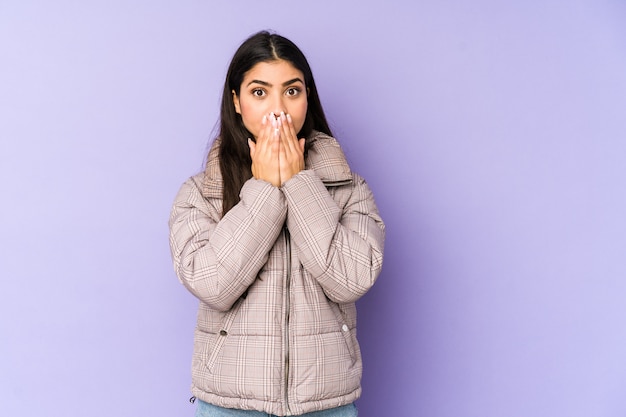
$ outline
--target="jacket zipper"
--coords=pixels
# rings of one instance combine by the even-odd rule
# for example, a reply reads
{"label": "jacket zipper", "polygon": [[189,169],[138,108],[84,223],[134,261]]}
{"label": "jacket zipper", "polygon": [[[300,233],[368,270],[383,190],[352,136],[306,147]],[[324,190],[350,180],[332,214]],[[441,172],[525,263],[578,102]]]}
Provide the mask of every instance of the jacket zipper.
{"label": "jacket zipper", "polygon": [[289,380],[289,360],[290,362],[289,351],[290,347],[289,340],[290,301],[290,289],[291,267],[291,251],[290,234],[285,224],[284,231],[286,246],[286,275],[285,288],[286,300],[285,323],[285,373],[284,371],[285,385],[284,396],[287,415],[291,415],[289,404],[288,388]]}

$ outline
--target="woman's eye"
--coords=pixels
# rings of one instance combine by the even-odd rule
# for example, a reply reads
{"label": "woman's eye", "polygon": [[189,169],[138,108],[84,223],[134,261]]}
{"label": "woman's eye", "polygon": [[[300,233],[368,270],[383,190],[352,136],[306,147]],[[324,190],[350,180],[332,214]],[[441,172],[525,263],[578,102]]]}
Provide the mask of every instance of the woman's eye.
{"label": "woman's eye", "polygon": [[286,94],[289,96],[295,96],[299,94],[300,90],[299,88],[291,87],[293,88],[289,88],[286,90]]}
{"label": "woman's eye", "polygon": [[265,93],[262,89],[254,89],[252,92],[253,95],[257,97],[262,97],[266,94]]}

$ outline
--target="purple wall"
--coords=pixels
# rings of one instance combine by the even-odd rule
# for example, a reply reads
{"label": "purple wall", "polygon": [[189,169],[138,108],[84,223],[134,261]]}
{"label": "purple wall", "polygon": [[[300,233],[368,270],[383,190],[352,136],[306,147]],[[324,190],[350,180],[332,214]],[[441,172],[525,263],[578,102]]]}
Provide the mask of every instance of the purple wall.
{"label": "purple wall", "polygon": [[241,40],[256,30],[270,27],[298,42],[311,61],[328,115],[354,168],[369,180],[388,225],[385,268],[378,284],[359,304],[361,340],[365,362],[364,397],[358,402],[362,417],[625,416],[626,408],[626,100],[626,5],[618,0],[499,2],[486,0],[425,2],[321,1],[308,4],[278,2],[124,1],[56,2],[12,1],[0,3],[0,179],[2,188],[0,274],[0,414],[6,416],[192,416],[194,407],[187,403],[196,302],[175,279],[169,256],[167,216],[180,182],[199,169],[217,117],[220,88],[229,59]]}

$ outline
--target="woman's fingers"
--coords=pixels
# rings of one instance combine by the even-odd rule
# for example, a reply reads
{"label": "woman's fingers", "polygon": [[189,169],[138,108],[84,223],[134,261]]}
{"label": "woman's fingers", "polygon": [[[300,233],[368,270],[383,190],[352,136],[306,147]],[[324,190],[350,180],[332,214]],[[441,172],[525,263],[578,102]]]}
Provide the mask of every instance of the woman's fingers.
{"label": "woman's fingers", "polygon": [[252,140],[249,140],[250,154],[252,161],[252,173],[255,178],[264,180],[276,186],[280,186],[279,155],[279,145],[275,130],[277,129],[276,119],[272,113],[268,116],[264,116],[261,123],[262,127],[255,144]]}
{"label": "woman's fingers", "polygon": [[299,141],[297,137],[297,133],[294,126],[290,115],[285,115],[282,111],[279,119],[281,131],[280,137],[281,143],[285,148],[287,153],[298,154],[303,153],[300,148]]}
{"label": "woman's fingers", "polygon": [[304,159],[304,153],[305,139],[298,139],[293,122],[290,115],[283,112],[277,117],[274,113],[264,116],[261,123],[262,127],[256,141],[248,140],[252,162],[252,173],[255,178],[262,179],[271,183],[276,186],[280,186],[294,175],[305,168]]}
{"label": "woman's fingers", "polygon": [[282,184],[288,180],[294,175],[304,169],[304,139],[298,140],[293,123],[290,116],[282,112],[278,121],[280,128],[280,151],[279,155],[280,173],[280,180]]}
{"label": "woman's fingers", "polygon": [[297,149],[297,136],[290,116],[285,114],[284,112],[281,112],[279,119],[280,127],[280,136],[281,142],[289,152],[295,152]]}
{"label": "woman's fingers", "polygon": [[304,138],[302,138],[298,140],[299,146],[300,146],[300,150],[304,156],[304,153],[306,139]]}

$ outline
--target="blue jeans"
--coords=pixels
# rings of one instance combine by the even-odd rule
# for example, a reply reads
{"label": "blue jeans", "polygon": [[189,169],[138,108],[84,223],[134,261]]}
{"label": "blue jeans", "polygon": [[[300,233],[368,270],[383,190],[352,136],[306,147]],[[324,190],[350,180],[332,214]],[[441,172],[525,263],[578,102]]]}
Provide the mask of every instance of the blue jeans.
{"label": "blue jeans", "polygon": [[[224,408],[207,403],[199,399],[196,400],[197,406],[195,417],[279,417],[262,412],[251,410],[241,410]],[[298,417],[357,417],[357,410],[354,404],[349,404],[340,407],[319,411],[304,414]]]}

